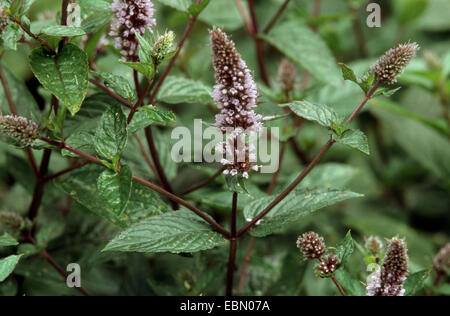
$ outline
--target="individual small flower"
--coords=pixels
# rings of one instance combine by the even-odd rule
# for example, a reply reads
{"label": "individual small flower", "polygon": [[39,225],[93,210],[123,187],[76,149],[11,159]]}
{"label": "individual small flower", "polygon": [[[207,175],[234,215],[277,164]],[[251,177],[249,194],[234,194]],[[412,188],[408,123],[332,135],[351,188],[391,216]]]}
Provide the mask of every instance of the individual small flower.
{"label": "individual small flower", "polygon": [[333,255],[329,255],[317,265],[315,269],[316,273],[319,277],[324,278],[329,277],[334,274],[340,263],[340,261],[337,256]]}
{"label": "individual small flower", "polygon": [[293,63],[289,60],[285,58],[281,62],[278,69],[278,80],[280,84],[281,90],[285,92],[289,92],[293,90],[296,82],[297,80],[297,72],[295,67]]}
{"label": "individual small flower", "polygon": [[447,243],[439,252],[435,257],[433,260],[433,265],[435,269],[442,272],[446,272],[450,271],[450,243]]}
{"label": "individual small flower", "polygon": [[247,144],[245,135],[257,132],[261,129],[262,125],[260,121],[262,116],[255,113],[253,109],[257,106],[258,90],[255,82],[250,71],[238,52],[233,41],[220,29],[214,28],[210,31],[213,54],[213,62],[216,80],[212,96],[221,112],[216,115],[216,121],[215,126],[221,129],[222,132],[230,135],[225,142],[219,144],[217,150],[222,153],[226,154],[227,158],[222,160],[222,164],[226,167],[225,174],[229,174],[233,176],[241,175],[245,178],[248,178],[248,172],[256,167],[253,163],[256,159],[256,155],[252,151],[252,146]]}
{"label": "individual small flower", "polygon": [[371,67],[371,72],[376,74],[380,80],[392,84],[396,82],[396,79],[407,65],[415,56],[417,52],[420,48],[417,43],[409,43],[405,44],[400,44],[395,48],[391,49],[385,53],[385,55],[380,58],[375,65]]}
{"label": "individual small flower", "polygon": [[373,294],[373,296],[403,296],[405,292],[403,285],[406,279],[408,272],[408,260],[407,249],[405,241],[402,239],[395,237],[388,241],[387,250],[380,272],[379,279],[370,286],[368,294]]}
{"label": "individual small flower", "polygon": [[110,36],[115,37],[115,46],[127,60],[136,61],[137,59],[136,53],[138,45],[138,41],[135,34],[143,35],[147,29],[152,33],[152,26],[156,25],[156,20],[152,18],[154,13],[153,4],[151,0],[116,0],[111,4],[111,8],[115,15],[115,19],[111,26]]}
{"label": "individual small flower", "polygon": [[309,260],[321,258],[326,251],[326,246],[324,242],[324,239],[314,232],[307,232],[300,236],[297,240],[297,246],[302,252]]}
{"label": "individual small flower", "polygon": [[158,38],[155,42],[153,50],[153,59],[154,57],[156,63],[161,63],[173,50],[173,45],[175,37],[175,34],[171,31],[167,32]]}
{"label": "individual small flower", "polygon": [[377,236],[369,236],[369,237],[365,239],[365,247],[369,254],[375,256],[381,253],[383,249],[383,243],[379,237]]}
{"label": "individual small flower", "polygon": [[1,115],[0,118],[0,133],[8,137],[14,141],[14,145],[21,147],[28,147],[37,139],[39,130],[39,126],[34,122],[26,118],[18,116],[13,115],[9,115],[5,116]]}

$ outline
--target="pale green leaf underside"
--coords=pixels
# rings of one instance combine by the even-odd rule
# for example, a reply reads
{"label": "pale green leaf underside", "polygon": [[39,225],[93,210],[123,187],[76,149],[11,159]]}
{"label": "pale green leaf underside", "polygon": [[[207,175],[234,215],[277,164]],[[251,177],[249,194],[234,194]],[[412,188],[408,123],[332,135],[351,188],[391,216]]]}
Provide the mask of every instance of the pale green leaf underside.
{"label": "pale green leaf underside", "polygon": [[225,239],[219,234],[213,231],[209,225],[201,219],[187,210],[181,210],[179,211],[166,213],[162,215],[150,217],[134,224],[110,241],[103,251],[147,252],[145,253],[156,252],[187,253],[210,249],[215,247],[224,243]]}
{"label": "pale green leaf underside", "polygon": [[19,261],[21,255],[11,255],[11,256],[1,259],[0,260],[0,282],[3,282],[14,270],[14,269]]}
{"label": "pale green leaf underside", "polygon": [[331,108],[325,105],[312,103],[307,101],[295,101],[290,103],[279,105],[282,107],[288,107],[297,115],[307,120],[315,122],[323,126],[327,127],[332,128],[332,122],[338,123],[339,118],[336,112]]}
{"label": "pale green leaf underside", "polygon": [[[313,190],[297,189],[291,193],[281,202],[270,211],[263,219],[260,224],[255,226],[251,233],[253,236],[260,237],[266,236],[284,227],[290,223],[297,221],[302,217],[322,208],[338,203],[351,198],[361,197],[362,195],[354,192],[322,189]],[[244,216],[247,221],[252,220],[272,202],[273,197],[268,197],[256,200],[249,204],[244,209]]]}
{"label": "pale green leaf underside", "polygon": [[82,28],[70,26],[56,25],[54,26],[48,26],[41,30],[41,33],[50,36],[66,37],[81,36],[86,34],[86,33]]}
{"label": "pale green leaf underside", "polygon": [[160,101],[171,104],[184,103],[193,103],[204,104],[208,103],[213,102],[211,95],[213,90],[200,82],[185,78],[173,76],[169,76],[165,81],[160,90],[156,98]]}
{"label": "pale green leaf underside", "polygon": [[266,35],[261,35],[265,40],[278,49],[288,57],[305,69],[309,71],[315,78],[323,82],[334,84],[341,79],[340,71],[334,58],[328,47],[319,35],[313,32],[309,26],[295,20],[291,20],[277,25]]}
{"label": "pale green leaf underside", "polygon": [[7,233],[5,233],[1,236],[0,237],[0,246],[15,246],[19,244],[12,236]]}
{"label": "pale green leaf underside", "polygon": [[78,112],[87,93],[88,83],[88,64],[86,54],[76,46],[72,44],[66,44],[57,57],[50,55],[41,48],[33,50],[30,57],[30,63],[33,72],[43,86],[58,98],[67,109],[74,115]]}

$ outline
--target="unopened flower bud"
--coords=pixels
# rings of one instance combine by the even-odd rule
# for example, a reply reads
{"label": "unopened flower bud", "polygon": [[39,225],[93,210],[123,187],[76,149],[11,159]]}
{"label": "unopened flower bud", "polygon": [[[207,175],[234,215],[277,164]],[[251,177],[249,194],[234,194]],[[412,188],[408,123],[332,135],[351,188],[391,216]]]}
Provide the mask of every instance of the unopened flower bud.
{"label": "unopened flower bud", "polygon": [[5,116],[1,115],[0,118],[0,133],[6,136],[12,140],[14,145],[22,148],[30,146],[38,137],[39,126],[34,122],[26,118],[18,116],[10,115]]}
{"label": "unopened flower bud", "polygon": [[324,239],[314,232],[307,232],[300,236],[297,241],[297,246],[302,252],[309,260],[321,258],[326,251],[326,246],[324,242]]}
{"label": "unopened flower bud", "polygon": [[175,37],[175,34],[171,31],[169,31],[164,34],[157,39],[154,45],[153,52],[153,59],[154,57],[156,63],[159,63],[163,61],[173,50],[173,45]]}
{"label": "unopened flower bud", "polygon": [[295,67],[293,63],[287,59],[283,59],[279,66],[278,73],[278,81],[280,82],[280,86],[282,91],[289,92],[293,90],[296,82],[297,80],[297,72]]}
{"label": "unopened flower bud", "polygon": [[317,275],[322,278],[326,278],[331,276],[334,274],[340,263],[340,262],[337,256],[333,255],[329,255],[316,266],[315,270]]}
{"label": "unopened flower bud", "polygon": [[401,73],[410,61],[414,58],[416,54],[419,49],[419,45],[416,43],[409,43],[405,44],[400,44],[395,48],[391,49],[385,53],[385,55],[380,58],[375,65],[371,67],[371,72],[376,74],[380,80],[392,84],[396,82],[396,79]]}
{"label": "unopened flower bud", "polygon": [[384,259],[378,279],[373,281],[367,289],[368,291],[368,295],[375,296],[403,296],[405,292],[403,285],[406,279],[408,272],[408,260],[407,249],[405,241],[402,239],[396,237],[391,239],[388,243],[386,255]]}
{"label": "unopened flower bud", "polygon": [[450,271],[450,243],[447,243],[439,252],[435,257],[433,260],[433,265],[436,270],[449,273]]}
{"label": "unopened flower bud", "polygon": [[371,236],[365,239],[365,247],[369,254],[375,256],[381,253],[381,252],[383,248],[383,243],[379,237],[377,236]]}

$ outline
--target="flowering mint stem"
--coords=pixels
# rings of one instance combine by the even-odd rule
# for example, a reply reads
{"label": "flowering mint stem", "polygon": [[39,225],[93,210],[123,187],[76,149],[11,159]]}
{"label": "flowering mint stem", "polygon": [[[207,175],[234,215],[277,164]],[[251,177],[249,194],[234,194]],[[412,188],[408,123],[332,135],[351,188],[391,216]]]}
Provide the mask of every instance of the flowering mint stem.
{"label": "flowering mint stem", "polygon": [[[309,173],[317,164],[327,152],[335,142],[332,136],[328,141],[321,150],[311,162],[290,186],[278,196],[259,214],[250,222],[245,225],[237,234],[237,237],[240,237],[252,227],[268,213],[294,190],[297,186]],[[359,113],[363,107],[376,91],[382,80],[378,79],[378,80],[370,91],[363,100],[345,122],[347,124],[351,122]]]}
{"label": "flowering mint stem", "polygon": [[[226,238],[230,238],[231,234],[224,228],[214,220],[210,217],[197,208],[181,198],[150,182],[137,176],[133,176],[133,180],[165,196],[171,200],[184,206],[189,209],[195,213],[200,217],[210,224],[220,233]],[[78,155],[79,156],[94,163],[99,165],[104,166],[102,162],[97,158],[70,146],[63,142],[59,142],[48,138],[43,136],[39,136],[38,138],[43,141],[58,148],[67,150]]]}
{"label": "flowering mint stem", "polygon": [[237,243],[236,231],[237,213],[237,209],[238,193],[233,191],[232,207],[231,216],[231,224],[230,222],[231,229],[230,248],[229,253],[229,257],[227,271],[227,277],[226,296],[232,296],[233,294],[234,274],[236,269],[236,265],[235,263],[236,259]]}
{"label": "flowering mint stem", "polygon": [[[164,72],[161,76],[156,84],[151,96],[149,100],[149,104],[153,104],[154,101],[158,92],[169,73],[173,67],[180,52],[183,47],[185,42],[191,31],[196,21],[198,16],[196,15],[195,15],[190,18],[189,22],[177,47],[176,53],[170,61],[167,67]],[[202,0],[197,0],[196,5],[200,4]]]}
{"label": "flowering mint stem", "polygon": [[268,34],[273,27],[276,23],[282,14],[285,10],[290,1],[291,0],[285,0],[285,1],[281,6],[274,16],[271,20],[266,27],[263,32],[264,34]]}
{"label": "flowering mint stem", "polygon": [[264,53],[264,43],[262,39],[258,38],[258,24],[253,0],[248,0],[248,5],[252,22],[252,29],[253,33],[251,34],[254,40],[256,48],[257,56],[258,63],[262,79],[265,85],[269,87],[271,86],[270,81],[265,62]]}

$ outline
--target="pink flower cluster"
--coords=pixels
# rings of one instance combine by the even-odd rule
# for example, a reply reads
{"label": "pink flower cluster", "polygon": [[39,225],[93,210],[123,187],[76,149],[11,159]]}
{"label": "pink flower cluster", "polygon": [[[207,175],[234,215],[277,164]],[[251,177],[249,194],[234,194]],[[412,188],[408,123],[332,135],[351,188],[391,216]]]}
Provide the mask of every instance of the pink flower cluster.
{"label": "pink flower cluster", "polygon": [[258,90],[255,82],[250,71],[238,52],[233,41],[220,29],[215,28],[210,32],[213,52],[213,63],[216,76],[216,83],[212,96],[221,112],[216,115],[216,127],[220,128],[223,133],[229,133],[231,129],[231,136],[226,142],[221,144],[220,152],[227,154],[227,159],[222,159],[222,164],[226,166],[225,174],[230,174],[234,176],[239,174],[248,179],[248,170],[259,170],[252,162],[256,160],[255,155],[251,153],[253,149],[245,141],[245,135],[250,133],[257,132],[262,128],[261,115],[255,113],[253,109],[257,106]]}
{"label": "pink flower cluster", "polygon": [[138,44],[138,42],[135,34],[143,35],[147,29],[152,32],[151,27],[156,24],[156,20],[152,18],[154,11],[152,0],[116,0],[111,4],[111,8],[115,14],[115,21],[112,23],[109,35],[115,37],[115,46],[127,60],[136,61],[138,57],[136,55]]}

